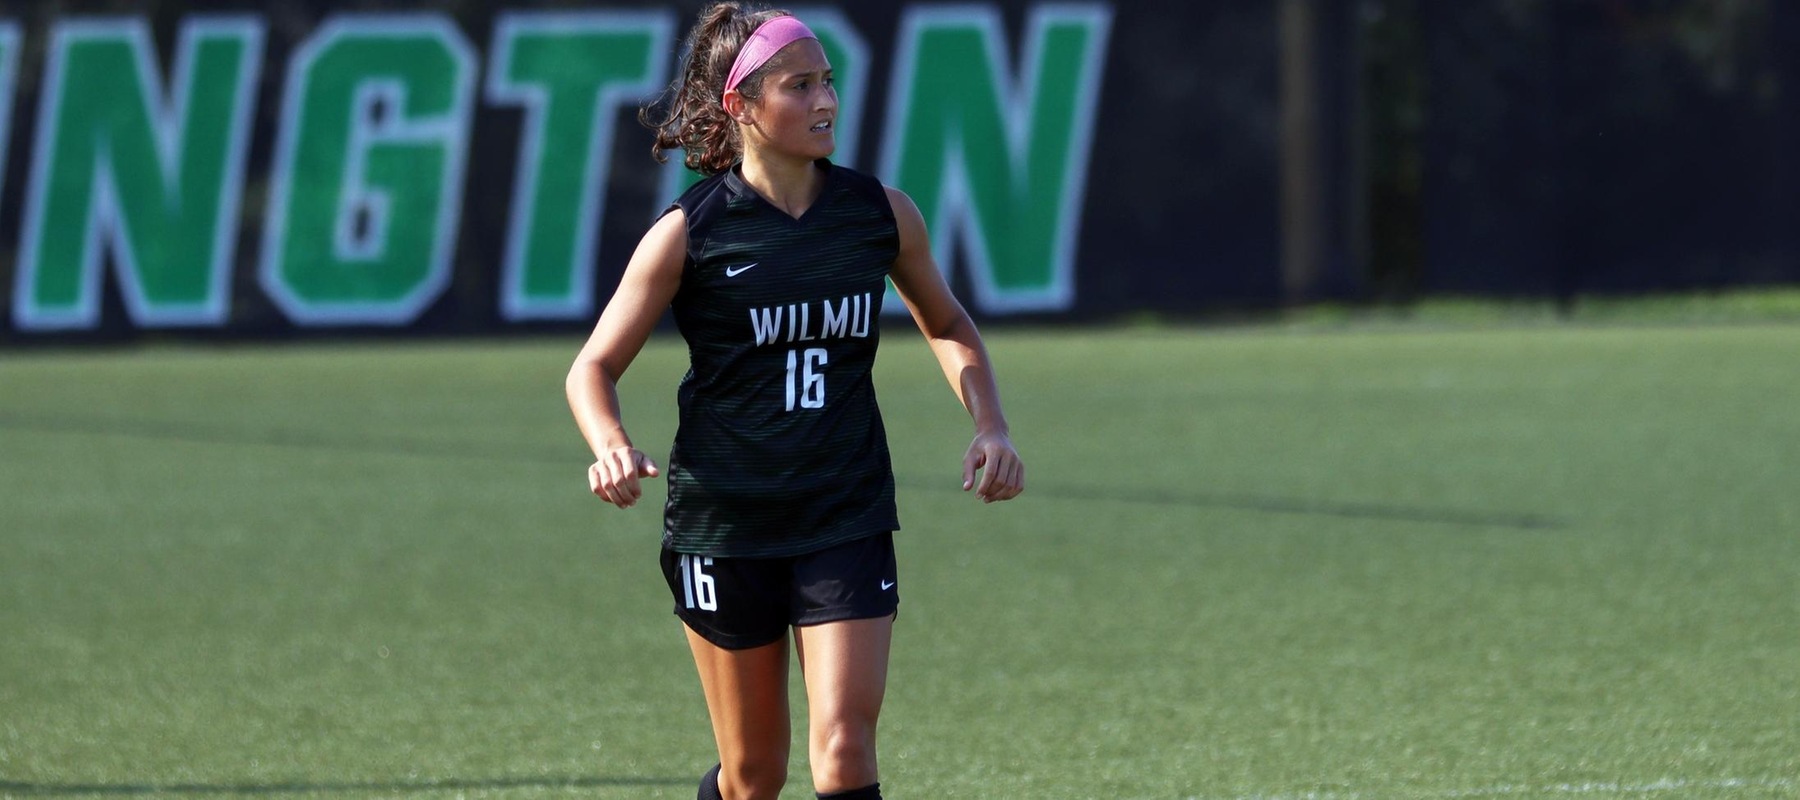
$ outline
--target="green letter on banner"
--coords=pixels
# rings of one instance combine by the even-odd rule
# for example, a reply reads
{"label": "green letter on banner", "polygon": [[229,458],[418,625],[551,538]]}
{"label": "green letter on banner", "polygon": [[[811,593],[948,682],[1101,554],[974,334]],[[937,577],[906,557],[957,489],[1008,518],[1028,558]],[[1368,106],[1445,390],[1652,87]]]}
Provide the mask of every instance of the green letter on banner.
{"label": "green letter on banner", "polygon": [[228,285],[237,227],[243,163],[264,35],[263,22],[248,17],[196,17],[183,22],[169,90],[164,90],[148,25],[143,19],[107,18],[61,22],[54,26],[41,97],[14,296],[16,321],[21,329],[90,328],[99,322],[103,249],[114,257],[123,300],[134,322],[149,326],[224,324],[228,311]]}
{"label": "green letter on banner", "polygon": [[1010,53],[998,11],[990,6],[908,7],[901,25],[883,143],[882,174],[911,195],[934,233],[934,257],[946,267],[959,240],[973,267],[971,277],[980,309],[992,312],[1062,310],[1074,303],[1074,257],[1111,10],[1101,4],[1053,4],[1035,7],[1029,17],[1018,79],[1012,78]]}
{"label": "green letter on banner", "polygon": [[[834,124],[836,150],[832,157],[834,163],[853,167],[857,165],[860,140],[860,121],[863,115],[871,60],[866,42],[840,9],[826,6],[792,6],[790,10],[817,35],[828,61],[832,65],[839,106],[838,116]],[[683,190],[702,178],[699,174],[686,169],[682,163],[682,151],[668,153],[670,160],[665,166],[662,193],[666,203],[672,203]]]}
{"label": "green letter on banner", "polygon": [[501,309],[506,320],[586,318],[591,314],[594,296],[593,274],[617,117],[620,107],[633,107],[665,81],[674,18],[668,13],[598,12],[503,13],[497,21],[486,93],[489,103],[524,105],[525,113],[503,269]]}
{"label": "green letter on banner", "polygon": [[260,272],[263,288],[291,319],[304,324],[406,325],[416,319],[448,287],[460,208],[475,58],[466,40],[447,18],[434,14],[412,15],[343,15],[330,18],[296,53],[289,66],[281,125],[277,140]]}

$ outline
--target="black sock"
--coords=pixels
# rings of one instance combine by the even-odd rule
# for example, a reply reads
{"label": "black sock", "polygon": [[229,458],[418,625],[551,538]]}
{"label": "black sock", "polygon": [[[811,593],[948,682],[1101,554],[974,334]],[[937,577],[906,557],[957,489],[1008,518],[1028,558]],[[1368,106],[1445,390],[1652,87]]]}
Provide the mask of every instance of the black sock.
{"label": "black sock", "polygon": [[881,800],[880,784],[876,783],[869,786],[858,789],[829,794],[819,793],[815,796],[821,800]]}
{"label": "black sock", "polygon": [[723,800],[718,780],[722,765],[715,765],[701,778],[698,789],[697,800]]}

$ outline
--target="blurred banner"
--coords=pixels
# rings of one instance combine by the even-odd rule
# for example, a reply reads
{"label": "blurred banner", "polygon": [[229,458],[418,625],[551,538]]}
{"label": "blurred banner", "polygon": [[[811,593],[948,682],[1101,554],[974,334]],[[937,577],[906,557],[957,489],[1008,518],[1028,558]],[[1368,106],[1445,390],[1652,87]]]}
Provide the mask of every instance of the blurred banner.
{"label": "blurred banner", "polygon": [[1423,269],[1421,291],[1572,298],[1582,294],[1688,291],[1800,282],[1800,156],[1800,6],[1786,0],[1473,0],[1451,4],[1417,0],[1425,84],[1422,164]]}
{"label": "blurred banner", "polygon": [[[468,332],[591,325],[643,231],[690,177],[680,168],[653,163],[637,110],[671,81],[682,39],[700,4],[550,7],[447,3],[365,13],[366,3],[159,3],[149,12],[132,3],[8,4],[0,28],[0,299],[0,340],[126,339],[151,331],[270,336],[314,330]],[[973,312],[985,317],[1069,318],[1269,303],[1280,296],[1276,11],[1266,2],[1005,2],[792,6],[817,31],[836,70],[841,106],[836,159],[908,191],[927,216],[940,264]]]}
{"label": "blurred banner", "polygon": [[[838,71],[838,160],[906,190],[926,214],[941,267],[976,316],[1049,322],[1265,309],[1326,299],[1393,303],[1439,294],[1557,297],[1800,284],[1800,159],[1790,153],[1800,116],[1800,6],[1768,0],[1244,0],[1181,4],[1141,0],[988,0],[984,2],[800,5]],[[482,333],[585,328],[610,294],[639,237],[691,176],[649,158],[650,136],[635,115],[672,80],[682,39],[702,2],[643,5],[366,0],[325,2],[16,0],[0,10],[0,342],[119,340],[154,334],[269,337],[314,332]]]}

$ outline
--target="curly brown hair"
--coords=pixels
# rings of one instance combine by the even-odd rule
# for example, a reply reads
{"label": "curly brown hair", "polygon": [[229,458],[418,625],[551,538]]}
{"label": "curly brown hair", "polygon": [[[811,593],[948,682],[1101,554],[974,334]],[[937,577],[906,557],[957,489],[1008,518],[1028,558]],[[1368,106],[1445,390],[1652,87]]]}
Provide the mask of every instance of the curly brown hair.
{"label": "curly brown hair", "polygon": [[[726,113],[722,104],[724,86],[737,55],[752,33],[762,24],[775,17],[792,15],[788,11],[776,9],[750,9],[737,2],[714,2],[702,10],[684,46],[684,55],[677,77],[656,101],[640,109],[639,120],[656,133],[651,155],[659,163],[667,162],[666,151],[683,149],[685,167],[708,176],[726,171],[742,158],[742,144],[736,124]],[[778,65],[773,59],[746,77],[737,89],[748,101],[760,100],[762,79]]]}

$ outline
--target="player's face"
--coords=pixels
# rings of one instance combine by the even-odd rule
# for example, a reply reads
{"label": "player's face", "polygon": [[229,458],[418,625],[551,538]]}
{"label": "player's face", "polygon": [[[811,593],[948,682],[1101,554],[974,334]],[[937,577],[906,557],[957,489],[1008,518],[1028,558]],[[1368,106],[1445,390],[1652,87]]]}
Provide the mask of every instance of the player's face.
{"label": "player's face", "polygon": [[838,108],[831,67],[817,39],[802,39],[787,46],[778,57],[777,67],[764,78],[762,95],[751,115],[756,122],[745,131],[745,140],[748,145],[770,148],[780,153],[808,160],[829,157],[835,151],[835,119]]}

